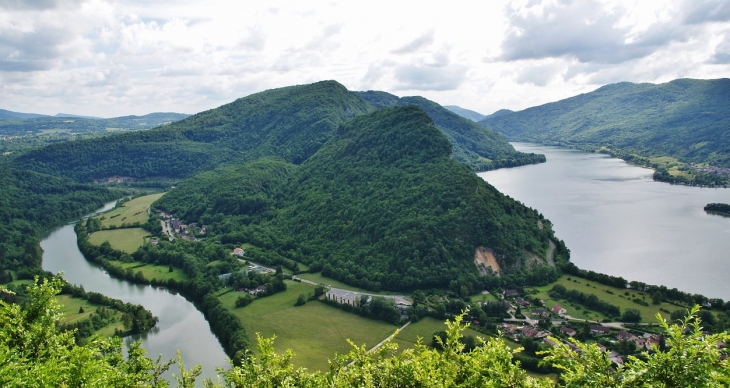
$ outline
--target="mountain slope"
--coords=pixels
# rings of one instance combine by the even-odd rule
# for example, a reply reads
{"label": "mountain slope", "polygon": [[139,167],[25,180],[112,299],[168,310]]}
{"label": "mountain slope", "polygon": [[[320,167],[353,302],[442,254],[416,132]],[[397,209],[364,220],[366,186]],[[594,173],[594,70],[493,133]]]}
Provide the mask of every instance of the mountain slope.
{"label": "mountain slope", "polygon": [[[279,158],[290,163],[299,164],[315,153],[333,135],[338,125],[348,119],[392,104],[397,105],[417,104],[430,115],[453,146],[454,158],[477,171],[544,161],[544,156],[516,152],[501,135],[483,128],[421,97],[398,98],[383,92],[353,93],[335,81],[325,81],[312,84],[269,90],[242,98],[218,108],[203,112],[163,127],[143,132],[128,133],[100,138],[53,144],[18,156],[13,163],[18,168],[70,177],[79,181],[92,181],[114,176],[124,176],[138,179],[183,178],[227,164],[240,164],[267,156]],[[390,102],[384,103],[371,99],[371,94],[381,95]]]}
{"label": "mountain slope", "polygon": [[25,113],[9,111],[4,109],[0,109],[0,119],[25,119],[45,117],[49,117],[50,116],[40,114],[30,113]]}
{"label": "mountain slope", "polygon": [[657,156],[673,156],[685,162],[706,162],[717,166],[730,167],[730,79],[702,80],[681,79],[663,84],[643,84],[621,83],[604,86],[593,92],[498,117],[488,117],[478,124],[504,134],[511,140],[571,144],[618,149],[648,157]]}
{"label": "mountain slope", "polygon": [[384,92],[371,91],[356,93],[379,108],[398,106],[415,105],[423,109],[435,123],[437,127],[454,146],[453,153],[455,159],[477,171],[482,171],[505,167],[544,162],[544,155],[527,154],[515,151],[502,135],[490,130],[486,131],[477,124],[452,112],[436,103],[421,97],[405,97],[401,98]]}
{"label": "mountain slope", "polygon": [[14,162],[16,166],[42,172],[54,173],[85,181],[117,175],[141,179],[158,177],[181,178],[212,169],[224,163],[240,163],[266,156],[275,156],[294,163],[300,163],[313,154],[332,136],[338,124],[351,117],[374,110],[371,105],[349,92],[341,85],[333,81],[325,81],[309,85],[289,87],[266,91],[242,98],[218,108],[199,113],[184,120],[153,130],[123,134],[97,139],[54,144],[18,157]]}
{"label": "mountain slope", "polygon": [[[209,238],[220,238],[223,243],[251,243],[257,248],[247,249],[253,260],[285,258],[307,263],[313,270],[322,269],[322,274],[367,289],[407,289],[446,286],[453,280],[473,288],[481,281],[474,260],[476,249],[481,246],[492,249],[505,273],[539,267],[547,277],[553,270],[535,264],[535,257],[544,257],[553,233],[548,226],[541,230],[538,213],[501,194],[466,167],[450,157],[452,146],[423,110],[414,105],[384,109],[346,121],[321,149],[301,165],[289,167],[274,161],[258,161],[235,170],[201,174],[183,183],[154,205],[209,225]],[[224,210],[237,202],[235,210]]]}
{"label": "mountain slope", "polygon": [[457,106],[453,105],[445,105],[444,108],[463,117],[473,121],[477,122],[485,118],[486,116],[474,111]]}

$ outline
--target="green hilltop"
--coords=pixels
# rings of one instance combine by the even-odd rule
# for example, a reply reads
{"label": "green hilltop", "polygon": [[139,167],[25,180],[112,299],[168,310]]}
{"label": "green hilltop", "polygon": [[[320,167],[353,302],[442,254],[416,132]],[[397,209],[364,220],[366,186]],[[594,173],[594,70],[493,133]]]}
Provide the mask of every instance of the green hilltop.
{"label": "green hilltop", "polygon": [[474,260],[477,247],[491,248],[505,273],[537,270],[547,278],[555,272],[546,267],[545,256],[553,231],[537,212],[503,195],[463,165],[451,158],[452,146],[423,109],[409,105],[381,110],[359,116],[340,125],[332,138],[300,167],[267,158],[235,169],[222,169],[197,175],[181,184],[155,204],[159,208],[177,213],[188,220],[212,224],[209,233],[225,243],[249,243],[271,255],[305,263],[314,271],[352,285],[373,290],[388,289],[392,290],[447,286],[452,280],[470,288],[477,288],[481,282]]}
{"label": "green hilltop", "polygon": [[626,82],[608,85],[591,92],[506,115],[487,117],[478,124],[504,134],[509,140],[593,147],[595,150],[605,146],[620,156],[633,154],[646,158],[669,156],[686,163],[707,163],[715,166],[730,167],[730,79],[703,80],[679,79],[663,84],[636,84]]}
{"label": "green hilltop", "polygon": [[[17,168],[60,175],[87,182],[113,176],[123,176],[138,179],[181,179],[225,165],[238,165],[264,157],[275,157],[294,164],[300,164],[313,154],[334,135],[338,125],[351,118],[377,110],[381,106],[363,98],[361,94],[351,92],[335,81],[323,81],[318,83],[274,89],[251,95],[160,128],[99,138],[58,143],[27,152],[14,158],[11,163]],[[475,170],[482,170],[545,161],[543,156],[518,153],[501,135],[483,129],[428,100],[417,98],[413,103],[423,105],[452,144],[455,158]]]}

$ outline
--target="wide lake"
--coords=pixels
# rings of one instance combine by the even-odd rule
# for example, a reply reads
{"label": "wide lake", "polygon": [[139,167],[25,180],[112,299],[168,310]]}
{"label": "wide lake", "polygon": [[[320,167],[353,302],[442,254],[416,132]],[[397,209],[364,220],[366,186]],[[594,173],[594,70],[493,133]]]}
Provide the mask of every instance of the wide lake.
{"label": "wide lake", "polygon": [[724,299],[730,300],[730,218],[708,214],[702,209],[706,204],[716,202],[730,203],[730,189],[689,187],[652,181],[652,170],[630,165],[623,161],[606,155],[590,153],[564,148],[522,143],[512,143],[518,151],[546,154],[547,163],[486,172],[478,175],[503,193],[539,211],[551,221],[558,237],[564,240],[571,253],[571,261],[581,268],[643,282]]}
{"label": "wide lake", "polygon": [[[43,251],[42,269],[56,273],[63,271],[63,275],[70,283],[83,286],[86,291],[94,291],[125,302],[142,305],[160,319],[158,324],[151,332],[141,335],[127,337],[123,340],[127,344],[140,338],[149,358],[155,359],[161,354],[163,360],[175,359],[178,348],[187,369],[199,363],[204,369],[197,385],[202,387],[202,378],[215,378],[217,366],[226,367],[226,356],[218,340],[211,331],[208,323],[201,312],[191,303],[181,296],[172,294],[166,290],[134,284],[110,277],[103,269],[87,261],[80,252],[76,243],[76,236],[73,225],[66,225],[56,230],[40,242]],[[178,366],[173,365],[164,376],[170,381],[172,372],[179,377]],[[99,210],[107,210],[115,206],[113,202]]]}

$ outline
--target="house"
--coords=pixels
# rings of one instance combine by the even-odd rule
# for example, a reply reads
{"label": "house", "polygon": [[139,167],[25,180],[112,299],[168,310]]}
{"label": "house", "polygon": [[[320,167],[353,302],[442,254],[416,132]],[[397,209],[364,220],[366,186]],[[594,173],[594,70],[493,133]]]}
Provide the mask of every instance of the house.
{"label": "house", "polygon": [[543,309],[533,309],[531,312],[532,315],[535,316],[548,317],[550,314],[547,310]]}
{"label": "house", "polygon": [[559,316],[564,316],[567,312],[568,311],[564,308],[558,305],[554,305],[552,308],[552,312]]}
{"label": "house", "polygon": [[616,337],[619,341],[623,340],[630,341],[634,341],[638,340],[638,338],[632,334],[628,333],[624,331],[619,331],[616,336]]}
{"label": "house", "polygon": [[355,292],[345,290],[335,289],[334,288],[329,290],[326,294],[326,298],[340,304],[346,304],[355,307],[359,307],[361,303],[362,294]]}
{"label": "house", "polygon": [[573,329],[568,327],[561,327],[560,330],[561,333],[567,335],[571,337],[575,336],[577,334],[576,330]]}
{"label": "house", "polygon": [[238,257],[243,257],[245,253],[245,252],[243,249],[236,247],[231,254]]}
{"label": "house", "polygon": [[544,340],[543,338],[543,343],[550,346],[557,346],[558,343],[556,341],[549,338],[545,338]]}
{"label": "house", "polygon": [[530,305],[530,303],[520,297],[518,297],[514,299],[515,303],[516,303],[522,307],[529,307]]}
{"label": "house", "polygon": [[605,326],[599,325],[591,325],[591,329],[590,330],[591,334],[598,334],[598,335],[602,334],[606,334],[610,332],[610,328]]}
{"label": "house", "polygon": [[506,290],[504,296],[505,298],[518,296],[519,294],[519,292],[515,289],[508,289],[510,290]]}
{"label": "house", "polygon": [[259,286],[254,289],[250,289],[248,290],[249,294],[254,295],[256,295],[260,293],[264,293],[267,291],[267,287],[264,285],[260,286]]}
{"label": "house", "polygon": [[149,242],[150,244],[154,246],[157,245],[158,245],[158,240],[156,239],[151,239]]}
{"label": "house", "polygon": [[521,330],[523,335],[527,337],[535,338],[538,336],[539,332],[539,331],[531,327],[523,327]]}
{"label": "house", "polygon": [[170,222],[172,229],[176,232],[174,233],[179,233],[181,228],[181,223],[177,220],[173,220]]}

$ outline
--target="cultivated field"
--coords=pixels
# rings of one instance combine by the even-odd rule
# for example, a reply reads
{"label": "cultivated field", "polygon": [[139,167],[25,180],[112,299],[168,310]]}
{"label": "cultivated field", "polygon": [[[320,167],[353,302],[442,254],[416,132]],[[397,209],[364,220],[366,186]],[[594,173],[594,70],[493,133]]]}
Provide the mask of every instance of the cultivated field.
{"label": "cultivated field", "polygon": [[342,354],[348,353],[351,347],[346,340],[350,339],[357,345],[366,344],[368,348],[375,345],[393,333],[398,328],[383,322],[364,318],[317,301],[309,301],[304,306],[293,307],[300,293],[307,294],[313,292],[314,286],[298,282],[287,282],[287,291],[257,300],[245,307],[235,308],[235,301],[241,293],[237,292],[229,292],[219,297],[225,307],[231,310],[242,322],[254,347],[257,332],[265,338],[276,334],[275,348],[278,353],[282,353],[288,349],[292,349],[296,355],[293,360],[294,365],[315,370],[328,370],[327,360],[333,358],[335,353]]}
{"label": "cultivated field", "polygon": [[[432,342],[432,336],[434,332],[441,331],[445,331],[447,328],[445,321],[440,320],[430,317],[425,317],[415,323],[412,323],[408,326],[396,336],[395,341],[398,344],[399,350],[404,350],[410,348],[415,348],[418,338],[421,337],[421,343],[430,346]],[[470,328],[468,328],[462,333],[465,335],[470,335],[476,337],[481,337],[486,340],[488,336]]]}
{"label": "cultivated field", "polygon": [[90,235],[88,239],[89,243],[96,245],[100,245],[108,240],[112,248],[128,253],[132,253],[144,244],[144,238],[149,235],[149,232],[140,228],[124,228],[126,229],[104,230],[95,232]]}

